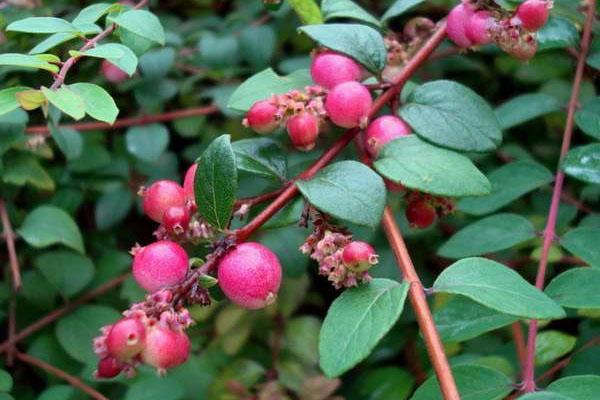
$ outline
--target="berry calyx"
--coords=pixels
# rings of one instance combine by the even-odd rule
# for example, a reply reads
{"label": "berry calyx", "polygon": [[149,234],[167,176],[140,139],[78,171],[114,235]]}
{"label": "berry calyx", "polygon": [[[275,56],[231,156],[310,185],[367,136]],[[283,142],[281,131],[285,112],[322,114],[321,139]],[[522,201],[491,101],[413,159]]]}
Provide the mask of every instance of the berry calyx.
{"label": "berry calyx", "polygon": [[132,269],[134,278],[139,285],[149,292],[154,292],[160,289],[174,285],[182,281],[185,277],[188,271],[189,260],[186,252],[180,245],[172,241],[162,240],[136,250],[134,257]]}
{"label": "berry calyx", "polygon": [[373,120],[368,126],[365,137],[365,146],[370,156],[376,158],[382,147],[391,141],[400,137],[409,135],[411,132],[411,128],[401,119],[395,116],[390,115],[386,115]]}
{"label": "berry calyx", "polygon": [[281,266],[277,257],[271,250],[259,243],[247,242],[239,245],[229,252],[221,261],[218,268],[218,279],[220,287],[229,299],[243,308],[252,309],[260,309],[272,303],[276,298],[281,282]]}
{"label": "berry calyx", "polygon": [[117,360],[122,361],[128,361],[140,353],[144,347],[145,342],[146,330],[144,325],[139,319],[133,318],[125,318],[120,320],[111,327],[106,339],[106,344],[109,354]]}
{"label": "berry calyx", "polygon": [[361,272],[366,271],[378,262],[378,256],[372,246],[368,243],[361,241],[352,241],[343,248],[342,255],[342,260],[348,269],[355,272]]}
{"label": "berry calyx", "polygon": [[467,24],[465,29],[465,33],[468,39],[475,45],[482,45],[490,43],[492,40],[489,30],[490,26],[494,23],[494,19],[488,11],[477,11],[472,15]]}
{"label": "berry calyx", "polygon": [[188,169],[185,174],[183,188],[186,199],[190,202],[195,202],[195,192],[194,188],[195,184],[195,177],[198,165],[199,164],[193,163]]}
{"label": "berry calyx", "polygon": [[123,364],[113,357],[107,357],[100,360],[97,365],[97,369],[93,375],[98,379],[108,379],[116,377],[123,369]]}
{"label": "berry calyx", "polygon": [[262,100],[255,103],[254,104],[247,113],[246,118],[244,121],[244,125],[251,128],[256,132],[262,134],[267,134],[272,132],[277,128],[278,124],[277,115],[279,109],[268,100]]}
{"label": "berry calyx", "polygon": [[189,225],[190,219],[190,214],[188,208],[184,206],[185,207],[171,207],[166,210],[163,216],[163,225],[167,230],[170,233],[178,235],[184,233]]}
{"label": "berry calyx", "polygon": [[437,218],[437,214],[436,210],[430,203],[423,199],[409,201],[406,210],[406,217],[411,227],[423,229],[428,227],[434,223]]}
{"label": "berry calyx", "polygon": [[330,119],[337,125],[344,128],[351,128],[363,125],[366,121],[372,105],[372,97],[368,89],[359,82],[352,81],[339,84],[328,93],[325,104],[326,110]]}
{"label": "berry calyx", "polygon": [[545,0],[527,0],[518,6],[516,13],[516,17],[521,21],[521,25],[526,29],[530,31],[536,31],[543,27],[547,21],[549,16],[549,10],[551,7],[551,3]]}
{"label": "berry calyx", "polygon": [[128,79],[129,79],[129,75],[124,71],[115,65],[104,59],[101,64],[101,70],[102,74],[107,81],[113,83],[120,83]]}
{"label": "berry calyx", "polygon": [[145,347],[141,354],[142,361],[147,364],[159,369],[159,373],[167,369],[173,368],[184,363],[189,356],[191,345],[188,337],[182,330],[173,330],[167,327],[159,325],[156,325],[148,329]]}
{"label": "berry calyx", "polygon": [[452,9],[447,18],[447,36],[458,46],[462,48],[468,48],[474,44],[467,35],[466,30],[474,11],[470,5],[464,3],[460,3]]}
{"label": "berry calyx", "polygon": [[318,118],[311,114],[307,113],[304,113],[290,117],[286,126],[290,139],[295,147],[299,150],[304,151],[308,151],[314,148],[319,132],[319,122]]}
{"label": "berry calyx", "polygon": [[164,214],[167,209],[173,207],[181,207],[186,205],[186,197],[183,188],[176,182],[168,180],[161,180],[156,182],[155,182],[148,188],[144,190],[142,194],[143,198],[143,208],[146,215],[158,223],[162,223]]}
{"label": "berry calyx", "polygon": [[315,55],[312,61],[310,71],[313,81],[318,85],[330,89],[341,83],[351,81],[356,81],[360,80],[362,74],[361,67],[351,58],[341,54],[331,51],[324,51]]}

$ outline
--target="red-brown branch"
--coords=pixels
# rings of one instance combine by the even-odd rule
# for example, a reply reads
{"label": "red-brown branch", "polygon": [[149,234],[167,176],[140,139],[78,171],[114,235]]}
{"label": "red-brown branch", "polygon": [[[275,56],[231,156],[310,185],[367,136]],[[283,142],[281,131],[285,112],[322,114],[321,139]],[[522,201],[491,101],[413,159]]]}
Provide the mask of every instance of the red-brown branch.
{"label": "red-brown branch", "polygon": [[19,352],[15,355],[19,360],[23,362],[41,369],[67,382],[72,386],[84,392],[96,400],[109,400],[109,399],[93,388],[87,385],[78,378],[44,361],[24,353]]}
{"label": "red-brown branch", "polygon": [[0,198],[0,218],[2,222],[4,239],[6,243],[8,253],[14,291],[18,291],[22,286],[20,269],[15,246],[15,235],[8,214],[5,201]]}
{"label": "red-brown branch", "polygon": [[[544,233],[544,239],[535,284],[538,289],[543,289],[548,261],[549,250],[555,238],[555,230],[559,207],[565,175],[560,168],[560,164],[569,151],[574,125],[574,117],[577,107],[584,70],[591,39],[596,7],[595,0],[588,0],[584,27],[571,96],[567,110],[567,119],[564,132],[550,207]],[[538,324],[537,320],[531,320],[529,325],[527,347],[527,355],[523,373],[523,379],[522,388],[523,392],[532,392],[536,390],[535,377],[535,352]]]}

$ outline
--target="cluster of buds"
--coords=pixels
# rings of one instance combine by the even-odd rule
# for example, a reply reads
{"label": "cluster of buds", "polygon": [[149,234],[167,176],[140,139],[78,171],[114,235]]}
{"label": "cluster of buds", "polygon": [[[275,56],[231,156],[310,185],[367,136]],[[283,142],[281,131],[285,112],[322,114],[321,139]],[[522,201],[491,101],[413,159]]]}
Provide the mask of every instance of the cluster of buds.
{"label": "cluster of buds", "polygon": [[406,192],[405,198],[407,203],[406,213],[406,217],[411,227],[423,229],[428,227],[434,223],[438,217],[453,213],[455,209],[455,205],[452,199],[442,197],[434,196],[430,194],[414,191]]}

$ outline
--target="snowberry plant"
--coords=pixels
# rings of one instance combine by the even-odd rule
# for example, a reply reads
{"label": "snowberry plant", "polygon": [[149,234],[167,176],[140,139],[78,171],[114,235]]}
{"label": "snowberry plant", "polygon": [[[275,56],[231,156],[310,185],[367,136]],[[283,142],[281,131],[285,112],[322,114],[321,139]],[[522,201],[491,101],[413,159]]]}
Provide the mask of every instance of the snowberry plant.
{"label": "snowberry plant", "polygon": [[[79,10],[78,3],[42,6],[35,1],[1,2],[0,71],[0,209],[8,268],[0,302],[6,306],[5,370],[0,370],[0,391],[13,392],[8,398],[78,399],[77,389],[96,399],[315,399],[548,399],[593,400],[599,394],[600,222],[594,206],[600,202],[600,102],[595,89],[600,48],[593,38],[596,0],[585,0],[577,7],[564,1],[537,0],[513,1],[470,0],[432,5],[419,1],[354,2],[350,0],[171,2],[97,3]],[[29,382],[30,368],[49,372]],[[57,385],[55,376],[72,386]]]}

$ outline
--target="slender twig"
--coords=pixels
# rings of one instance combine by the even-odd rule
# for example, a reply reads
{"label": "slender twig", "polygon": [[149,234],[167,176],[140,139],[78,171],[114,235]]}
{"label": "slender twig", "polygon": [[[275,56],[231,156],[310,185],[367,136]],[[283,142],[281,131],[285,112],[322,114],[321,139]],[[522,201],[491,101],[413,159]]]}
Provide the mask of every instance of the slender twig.
{"label": "slender twig", "polygon": [[[575,112],[576,110],[587,56],[591,38],[596,6],[595,0],[588,0],[587,4],[586,17],[580,48],[570,101],[568,105],[566,126],[564,131],[560,154],[550,207],[546,224],[543,243],[535,284],[538,289],[543,289],[548,261],[549,251],[555,238],[555,229],[565,174],[560,168],[560,164],[569,151],[573,129]],[[526,362],[523,371],[522,391],[531,392],[536,390],[535,377],[535,351],[538,326],[537,320],[531,320],[529,325]]]}
{"label": "slender twig", "polygon": [[4,239],[6,243],[8,253],[11,272],[14,291],[19,291],[22,286],[20,269],[15,246],[15,235],[8,214],[5,201],[0,198],[0,218],[2,222]]}
{"label": "slender twig", "polygon": [[19,360],[23,362],[44,370],[45,371],[67,382],[72,386],[84,392],[96,400],[109,400],[109,399],[93,388],[87,385],[78,378],[44,361],[24,353],[16,353],[16,356]]}
{"label": "slender twig", "polygon": [[236,201],[235,206],[237,209],[243,206],[252,207],[259,204],[266,202],[275,198],[281,194],[285,189],[284,188],[252,197],[240,199]]}

